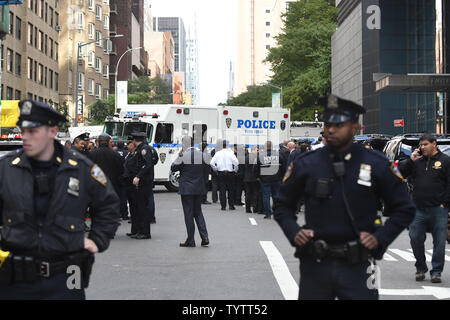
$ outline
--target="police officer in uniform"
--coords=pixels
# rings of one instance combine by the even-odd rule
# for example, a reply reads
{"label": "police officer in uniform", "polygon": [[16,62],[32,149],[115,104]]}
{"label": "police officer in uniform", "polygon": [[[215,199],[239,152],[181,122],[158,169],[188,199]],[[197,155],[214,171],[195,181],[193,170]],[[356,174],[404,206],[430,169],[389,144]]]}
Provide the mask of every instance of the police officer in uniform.
{"label": "police officer in uniform", "polygon": [[[358,129],[358,115],[365,112],[361,105],[331,95],[318,100],[325,107],[323,118],[327,145],[320,149],[299,155],[290,163],[282,183],[280,192],[274,203],[274,216],[291,244],[296,247],[296,257],[300,258],[300,282],[299,299],[378,299],[378,291],[376,287],[376,274],[370,274],[369,270],[376,270],[373,264],[375,259],[381,259],[388,246],[413,221],[415,208],[408,194],[400,172],[380,153],[353,143],[353,138]],[[383,227],[377,215],[378,201],[380,197],[393,214]],[[301,227],[297,224],[295,212],[298,199],[303,196],[305,200],[305,225]]]}
{"label": "police officer in uniform", "polygon": [[75,138],[73,143],[73,147],[78,150],[78,152],[89,158],[90,157],[90,153],[88,149],[88,148],[90,133],[86,132],[86,133],[81,134]]}
{"label": "police officer in uniform", "polygon": [[145,239],[151,239],[150,224],[151,224],[152,214],[154,218],[153,182],[154,178],[154,166],[158,159],[155,151],[150,147],[146,141],[146,133],[133,133],[133,142],[136,147],[136,159],[139,170],[133,180],[133,185],[135,186],[136,190],[137,215],[136,220],[137,234],[131,236],[132,238],[140,240]]}
{"label": "police officer in uniform", "polygon": [[[99,167],[75,151],[67,149],[55,140],[58,129],[58,123],[67,121],[63,116],[48,105],[30,100],[20,101],[20,115],[17,125],[22,129],[23,149],[11,153],[0,160],[0,219],[2,223],[0,261],[0,300],[7,299],[85,299],[84,289],[88,284],[95,253],[105,251],[119,224],[119,200],[110,182]],[[92,219],[92,229],[86,239],[84,235],[84,216],[89,207]]]}

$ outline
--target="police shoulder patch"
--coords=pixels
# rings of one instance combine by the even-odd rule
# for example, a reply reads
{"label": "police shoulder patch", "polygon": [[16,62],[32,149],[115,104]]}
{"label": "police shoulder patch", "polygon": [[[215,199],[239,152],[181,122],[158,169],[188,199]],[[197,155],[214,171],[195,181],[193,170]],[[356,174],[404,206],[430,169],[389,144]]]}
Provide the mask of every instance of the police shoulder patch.
{"label": "police shoulder patch", "polygon": [[402,180],[404,180],[404,178],[401,173],[399,169],[397,167],[394,162],[393,162],[390,167],[391,172],[397,177]]}
{"label": "police shoulder patch", "polygon": [[107,180],[106,176],[99,166],[95,164],[94,164],[92,168],[91,169],[91,176],[97,181],[101,184],[106,187],[107,185]]}
{"label": "police shoulder patch", "polygon": [[147,150],[146,149],[142,149],[141,153],[143,157],[144,156],[147,154]]}

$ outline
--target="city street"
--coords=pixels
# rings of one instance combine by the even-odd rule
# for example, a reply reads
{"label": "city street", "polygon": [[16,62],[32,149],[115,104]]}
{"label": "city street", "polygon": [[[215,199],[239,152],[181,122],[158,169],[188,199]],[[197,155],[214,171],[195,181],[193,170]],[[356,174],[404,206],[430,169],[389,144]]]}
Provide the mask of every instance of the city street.
{"label": "city street", "polygon": [[[157,224],[152,226],[152,240],[133,240],[124,235],[131,229],[127,221],[122,223],[109,249],[104,253],[97,255],[89,289],[87,291],[87,299],[94,300],[100,299],[131,300],[139,299],[150,300],[280,300],[297,298],[299,273],[297,259],[293,257],[293,250],[275,220],[265,220],[262,215],[245,213],[245,209],[238,206],[236,211],[220,211],[220,204],[204,205],[203,210],[210,238],[210,246],[206,248],[200,246],[200,238],[196,232],[196,248],[182,248],[178,245],[186,239],[186,233],[180,197],[175,193],[169,193],[162,187],[156,187],[155,199]],[[410,249],[408,233],[404,232],[391,246],[383,261],[379,263],[381,270],[381,300],[402,299],[409,300],[446,299],[450,298],[450,274],[448,264],[444,270],[442,284],[431,284],[428,273],[425,282],[417,283],[414,279],[414,258]],[[432,242],[427,238],[426,249],[432,249]],[[447,250],[446,262],[450,260],[450,250]]]}

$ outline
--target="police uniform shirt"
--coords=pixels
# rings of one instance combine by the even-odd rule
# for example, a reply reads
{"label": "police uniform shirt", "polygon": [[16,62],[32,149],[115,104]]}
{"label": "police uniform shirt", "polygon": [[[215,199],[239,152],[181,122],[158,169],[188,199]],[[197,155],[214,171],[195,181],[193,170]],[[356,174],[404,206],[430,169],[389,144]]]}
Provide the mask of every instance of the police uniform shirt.
{"label": "police uniform shirt", "polygon": [[[305,217],[306,225],[302,228],[314,230],[316,239],[321,239],[330,243],[339,244],[355,240],[356,236],[353,230],[343,199],[342,192],[346,194],[353,215],[361,232],[365,231],[373,234],[379,241],[379,249],[384,250],[410,223],[414,216],[414,208],[400,174],[381,153],[365,149],[362,145],[353,144],[343,158],[345,162],[344,191],[335,176],[332,164],[332,154],[327,146],[318,150],[298,155],[289,165],[280,190],[279,197],[274,200],[274,215],[291,244],[295,246],[294,239],[297,233],[302,229],[297,223],[295,212],[298,200],[304,195],[306,207]],[[376,230],[374,223],[377,217],[378,197],[384,200],[392,215],[383,227]],[[323,194],[323,190],[318,190],[319,181],[329,181],[329,194]]]}
{"label": "police uniform shirt", "polygon": [[224,171],[233,172],[237,172],[239,168],[238,166],[239,164],[237,157],[234,154],[234,152],[228,149],[223,149],[217,152],[216,152],[214,156],[211,160],[210,164],[214,171],[222,172]]}
{"label": "police uniform shirt", "polygon": [[155,154],[151,147],[145,141],[138,146],[136,150],[136,154],[139,170],[136,176],[140,179],[142,179],[147,183],[152,182],[154,177],[154,166],[156,161],[155,158]]}

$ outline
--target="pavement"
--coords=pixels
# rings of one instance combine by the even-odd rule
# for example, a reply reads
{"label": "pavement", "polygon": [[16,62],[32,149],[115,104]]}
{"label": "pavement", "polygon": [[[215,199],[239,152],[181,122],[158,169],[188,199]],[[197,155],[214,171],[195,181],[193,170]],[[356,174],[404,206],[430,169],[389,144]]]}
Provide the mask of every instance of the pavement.
{"label": "pavement", "polygon": [[[86,291],[87,299],[94,300],[294,300],[298,297],[299,264],[297,259],[293,257],[294,250],[275,221],[263,219],[263,215],[245,213],[245,208],[237,206],[235,211],[220,211],[220,204],[202,205],[209,235],[210,243],[209,247],[200,247],[201,239],[196,230],[196,248],[181,248],[178,243],[186,241],[186,232],[180,196],[166,191],[161,187],[156,187],[155,192],[156,217],[157,223],[151,226],[152,240],[135,240],[125,236],[131,229],[127,221],[122,222],[115,237],[107,251],[97,255],[89,288]],[[433,300],[450,298],[450,271],[445,267],[441,284],[431,284],[429,274],[424,282],[416,282],[414,278],[415,270],[407,232],[405,230],[392,245],[382,261],[378,262],[381,300]],[[432,242],[429,235],[425,249],[432,250]],[[447,250],[446,262],[450,260],[450,250]],[[299,219],[300,225],[303,218],[301,213]],[[207,199],[211,201],[210,192]]]}

